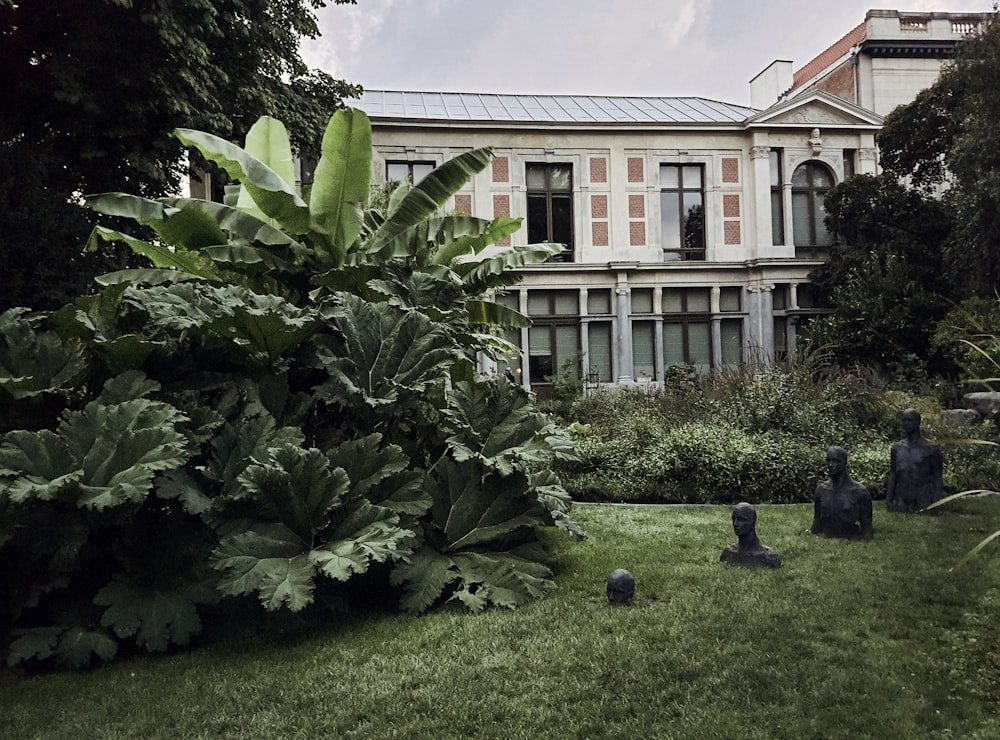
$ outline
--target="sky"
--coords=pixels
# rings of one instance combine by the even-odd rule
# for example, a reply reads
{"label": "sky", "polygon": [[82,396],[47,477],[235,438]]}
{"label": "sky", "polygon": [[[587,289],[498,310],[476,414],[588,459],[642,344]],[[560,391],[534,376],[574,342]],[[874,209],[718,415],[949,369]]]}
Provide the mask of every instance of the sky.
{"label": "sky", "polygon": [[993,0],[906,0],[905,4],[875,3],[870,0],[586,0],[357,0],[357,6],[331,4],[317,11],[321,38],[302,42],[303,60],[335,77],[370,89],[447,92],[653,96],[694,96],[743,105],[750,103],[749,81],[776,59],[790,60],[796,70],[862,22],[868,9],[879,8],[905,11],[990,12]]}

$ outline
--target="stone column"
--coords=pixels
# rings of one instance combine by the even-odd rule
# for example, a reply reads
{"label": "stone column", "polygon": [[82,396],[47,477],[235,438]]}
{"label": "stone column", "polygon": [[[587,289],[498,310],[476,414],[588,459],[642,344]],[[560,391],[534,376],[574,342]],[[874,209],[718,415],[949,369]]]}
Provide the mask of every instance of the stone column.
{"label": "stone column", "polygon": [[628,385],[633,383],[632,338],[630,316],[630,291],[625,280],[620,277],[616,290],[616,309],[618,328],[616,346],[616,353],[618,365],[618,384]]}

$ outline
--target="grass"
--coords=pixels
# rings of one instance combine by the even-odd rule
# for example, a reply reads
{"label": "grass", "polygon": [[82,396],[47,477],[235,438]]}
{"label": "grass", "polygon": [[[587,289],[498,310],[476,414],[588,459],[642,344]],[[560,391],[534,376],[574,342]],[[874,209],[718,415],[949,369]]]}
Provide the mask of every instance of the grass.
{"label": "grass", "polygon": [[[581,544],[549,536],[559,561],[558,593],[520,609],[471,615],[449,606],[418,618],[395,615],[336,618],[325,629],[279,635],[238,635],[174,656],[130,658],[86,674],[24,675],[0,671],[0,736],[14,738],[148,737],[529,738],[907,738],[1000,736],[1000,638],[994,629],[1000,595],[996,561],[987,553],[954,574],[947,569],[988,532],[1000,527],[1000,501],[981,500],[959,503],[939,516],[888,515],[877,503],[874,542],[826,540],[808,534],[812,508],[803,505],[759,506],[758,534],[785,560],[779,571],[739,570],[718,563],[721,548],[733,541],[728,507],[582,506],[575,511],[591,537]],[[631,605],[609,606],[604,595],[605,578],[617,567],[629,568],[637,580],[637,596]]]}

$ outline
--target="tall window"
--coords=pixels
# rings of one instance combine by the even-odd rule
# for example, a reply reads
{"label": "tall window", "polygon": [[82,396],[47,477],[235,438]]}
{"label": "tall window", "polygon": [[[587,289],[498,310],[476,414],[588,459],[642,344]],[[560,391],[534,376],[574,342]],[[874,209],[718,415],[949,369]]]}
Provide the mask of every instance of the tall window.
{"label": "tall window", "polygon": [[557,243],[565,245],[566,250],[551,259],[555,261],[573,262],[572,164],[539,163],[526,165],[527,222],[529,243]]}
{"label": "tall window", "polygon": [[386,177],[387,181],[392,181],[418,183],[435,168],[435,163],[429,162],[386,161]]}
{"label": "tall window", "polygon": [[823,203],[826,194],[834,185],[833,176],[827,168],[816,162],[806,162],[796,168],[792,176],[792,203],[793,237],[798,257],[822,256],[825,252],[824,248],[833,244],[833,237],[824,224],[825,211]]}
{"label": "tall window", "polygon": [[664,291],[663,302],[664,317],[663,334],[664,367],[685,363],[693,365],[699,373],[707,373],[711,371],[712,358],[711,347],[710,294],[708,288],[673,288]]}
{"label": "tall window", "polygon": [[664,165],[660,165],[660,188],[661,231],[665,261],[692,260],[705,260],[704,214],[704,187],[703,168],[698,165]]}
{"label": "tall window", "polygon": [[782,187],[782,149],[771,149],[769,153],[772,238],[772,245],[781,245],[785,244],[784,223],[784,213]]}
{"label": "tall window", "polygon": [[588,361],[585,372],[588,383],[608,382],[612,381],[612,357],[611,353],[612,341],[611,320],[594,320],[594,316],[606,317],[610,318],[611,312],[611,291],[607,289],[592,289],[588,291],[587,312],[591,317],[588,323]]}
{"label": "tall window", "polygon": [[532,384],[547,383],[552,376],[561,372],[568,372],[579,378],[580,341],[579,336],[579,292],[574,290],[554,290],[550,291],[528,291],[528,313],[533,322],[528,335],[528,349],[529,377]]}

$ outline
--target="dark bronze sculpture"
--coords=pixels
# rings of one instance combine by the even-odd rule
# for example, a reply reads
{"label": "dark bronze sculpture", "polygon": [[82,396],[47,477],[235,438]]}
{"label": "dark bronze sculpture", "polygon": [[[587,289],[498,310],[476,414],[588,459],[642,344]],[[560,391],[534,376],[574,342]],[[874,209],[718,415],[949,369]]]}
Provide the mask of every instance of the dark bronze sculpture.
{"label": "dark bronze sculpture", "polygon": [[732,514],[733,529],[738,537],[738,542],[725,548],[721,554],[720,561],[732,565],[748,567],[762,567],[777,568],[781,566],[781,559],[773,550],[760,542],[755,529],[757,514],[755,509],[750,503],[742,502],[734,507]]}
{"label": "dark bronze sculpture", "polygon": [[847,452],[841,447],[829,447],[825,461],[831,478],[818,486],[815,492],[814,503],[814,517],[811,529],[812,533],[832,537],[856,539],[869,539],[873,538],[872,519],[872,498],[867,488],[849,477],[847,473]]}
{"label": "dark bronze sculpture", "polygon": [[614,603],[623,603],[627,602],[633,598],[635,591],[635,583],[634,578],[627,570],[621,569],[616,569],[609,577],[607,583],[607,597],[609,602]]}
{"label": "dark bronze sculpture", "polygon": [[915,409],[910,408],[902,412],[901,417],[905,438],[893,444],[891,450],[890,471],[887,483],[887,510],[891,512],[915,512],[923,509],[943,497],[943,461],[940,447],[923,437],[920,430],[921,416]]}

